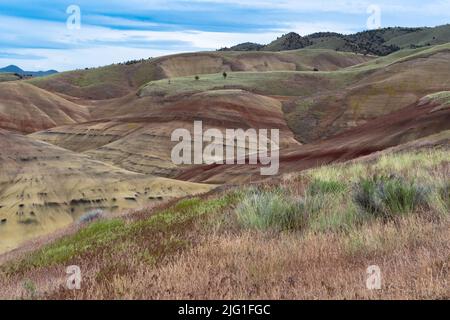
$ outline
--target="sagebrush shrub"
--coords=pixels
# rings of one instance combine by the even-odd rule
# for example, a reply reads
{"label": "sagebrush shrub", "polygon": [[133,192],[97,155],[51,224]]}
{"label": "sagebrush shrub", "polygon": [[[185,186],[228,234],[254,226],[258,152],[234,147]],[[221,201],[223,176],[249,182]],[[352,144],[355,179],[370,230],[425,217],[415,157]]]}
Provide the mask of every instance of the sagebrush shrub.
{"label": "sagebrush shrub", "polygon": [[261,230],[274,229],[279,231],[288,230],[300,229],[305,225],[306,218],[303,201],[292,199],[286,191],[278,190],[270,191],[266,191],[255,189],[247,192],[244,196],[241,203],[236,210],[238,222],[245,227]]}
{"label": "sagebrush shrub", "polygon": [[323,194],[338,194],[343,192],[347,189],[345,183],[331,180],[327,181],[319,179],[314,179],[308,186],[307,192],[308,194],[313,196]]}
{"label": "sagebrush shrub", "polygon": [[101,219],[104,215],[104,214],[103,210],[97,209],[95,209],[87,212],[78,219],[79,223],[89,223],[96,220]]}
{"label": "sagebrush shrub", "polygon": [[365,213],[386,218],[391,218],[399,214],[414,212],[417,208],[427,206],[427,196],[429,192],[429,188],[418,184],[413,181],[409,181],[397,176],[392,175],[390,176],[375,176],[368,178],[364,178],[357,182],[353,189],[353,199],[357,206]]}

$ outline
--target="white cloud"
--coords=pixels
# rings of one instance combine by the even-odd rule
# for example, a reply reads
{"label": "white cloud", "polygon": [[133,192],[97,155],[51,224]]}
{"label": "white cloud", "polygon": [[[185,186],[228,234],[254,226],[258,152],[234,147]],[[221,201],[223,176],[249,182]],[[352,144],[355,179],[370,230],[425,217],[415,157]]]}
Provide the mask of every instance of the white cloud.
{"label": "white cloud", "polygon": [[[63,47],[54,49],[29,48],[9,49],[8,52],[45,57],[44,59],[38,60],[0,59],[0,65],[7,64],[19,64],[22,68],[30,70],[47,69],[67,70],[78,68],[90,67],[125,61],[129,60],[176,53],[181,51],[168,48],[139,48],[127,47],[127,41],[138,40],[144,44],[146,40],[150,44],[158,41],[162,43],[170,41],[182,41],[191,43],[192,50],[214,50],[224,46],[230,46],[250,40],[262,43],[268,43],[276,37],[279,33],[259,33],[251,34],[212,32],[191,30],[179,31],[118,30],[82,24],[81,30],[67,30],[65,23],[48,22],[26,19],[6,17],[0,16],[0,20],[6,21],[0,25],[0,40],[7,42],[19,42],[33,39],[34,44],[41,41]],[[8,35],[24,35],[21,41]]]}
{"label": "white cloud", "polygon": [[[367,7],[373,3],[380,5],[383,14],[390,13],[398,15],[443,16],[450,16],[450,0],[441,0],[431,1],[417,5],[416,1],[360,0],[281,0],[277,1],[267,0],[178,0],[174,1],[160,0],[129,0],[125,1],[113,0],[102,3],[85,0],[78,0],[82,10],[82,19],[100,25],[113,25],[117,27],[126,27],[124,31],[82,23],[82,30],[68,30],[64,21],[56,22],[18,18],[0,15],[0,50],[9,54],[0,59],[0,66],[13,63],[30,70],[41,69],[52,69],[65,70],[103,65],[116,62],[175,53],[183,50],[212,50],[248,41],[260,43],[268,43],[283,33],[294,31],[304,35],[320,31],[331,31],[343,33],[350,33],[365,28],[361,25],[356,26],[345,20],[332,20],[324,21],[326,16],[319,13],[340,13],[361,15],[361,22],[365,24]],[[169,10],[177,10],[181,14],[187,9],[192,9],[192,3],[203,4],[194,8],[199,11],[220,10],[214,4],[232,5],[244,8],[254,8],[262,10],[278,10],[282,13],[311,13],[311,22],[303,22],[291,17],[285,21],[276,21],[279,29],[263,32],[213,32],[194,30],[194,26],[190,30],[174,31],[166,25],[153,22],[134,20],[130,18],[112,17],[106,14],[115,13],[164,9]],[[173,46],[163,47],[170,42],[182,42],[189,45],[184,49]],[[44,57],[43,59],[19,59],[27,56]],[[141,44],[133,47],[133,42]],[[37,50],[36,43],[42,47]],[[148,41],[148,48],[143,47]]]}

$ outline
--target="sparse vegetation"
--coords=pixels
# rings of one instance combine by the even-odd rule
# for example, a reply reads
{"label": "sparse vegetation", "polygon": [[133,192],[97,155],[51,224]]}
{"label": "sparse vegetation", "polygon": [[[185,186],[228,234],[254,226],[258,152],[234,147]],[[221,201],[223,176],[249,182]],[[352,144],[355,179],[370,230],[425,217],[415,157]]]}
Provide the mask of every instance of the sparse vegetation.
{"label": "sparse vegetation", "polygon": [[423,186],[411,181],[407,181],[401,177],[391,176],[387,177],[374,175],[374,177],[364,178],[357,183],[354,188],[354,198],[355,202],[360,208],[365,213],[386,218],[392,218],[400,214],[409,213],[413,212],[419,208],[426,209],[429,190],[428,186]]}
{"label": "sparse vegetation", "polygon": [[314,179],[308,186],[308,194],[312,196],[314,196],[322,194],[339,194],[343,192],[347,189],[347,187],[344,182],[329,180]]}
{"label": "sparse vegetation", "polygon": [[3,82],[10,81],[21,80],[22,78],[22,76],[14,73],[0,73],[0,83]]}
{"label": "sparse vegetation", "polygon": [[104,217],[104,213],[103,210],[99,209],[95,209],[87,212],[78,219],[79,223],[83,223],[81,224],[87,223],[94,222],[92,221],[98,220]]}
{"label": "sparse vegetation", "polygon": [[[85,299],[124,298],[128,299],[151,298],[325,298],[449,298],[447,272],[449,214],[440,204],[449,203],[448,182],[448,150],[426,150],[394,154],[388,154],[363,162],[326,166],[301,173],[277,185],[268,184],[212,195],[207,198],[193,198],[182,200],[151,212],[140,212],[125,219],[103,220],[92,223],[74,234],[42,248],[16,261],[11,261],[1,267],[0,286],[5,289],[0,296],[13,292],[23,296],[30,296],[30,289],[14,287],[16,276],[36,284],[33,298],[68,298]],[[69,263],[83,264],[84,284],[81,290],[73,291],[67,290],[57,284],[44,293],[39,286],[47,280],[40,278],[48,270],[58,270]],[[375,295],[364,289],[365,268],[374,262],[382,268],[385,283],[390,283]],[[371,207],[376,191],[382,205],[373,211]],[[366,199],[358,199],[358,192],[362,192],[370,205],[366,206]],[[115,261],[126,261],[126,265],[110,262],[113,255]],[[422,194],[422,184],[428,186]],[[434,281],[428,281],[432,272]],[[361,216],[363,206],[367,212]],[[441,218],[429,219],[430,215]],[[385,219],[385,212],[391,218]]]}
{"label": "sparse vegetation", "polygon": [[250,189],[245,195],[236,210],[239,223],[246,227],[259,230],[265,230],[272,229],[280,231],[285,230],[297,230],[302,228],[306,219],[303,203],[286,195],[286,191],[281,189],[271,190],[266,191],[258,189]]}
{"label": "sparse vegetation", "polygon": [[23,297],[21,297],[27,299],[31,299],[33,300],[37,298],[38,297],[37,294],[36,286],[34,282],[28,279],[26,279],[23,283],[23,287],[25,291],[25,293]]}

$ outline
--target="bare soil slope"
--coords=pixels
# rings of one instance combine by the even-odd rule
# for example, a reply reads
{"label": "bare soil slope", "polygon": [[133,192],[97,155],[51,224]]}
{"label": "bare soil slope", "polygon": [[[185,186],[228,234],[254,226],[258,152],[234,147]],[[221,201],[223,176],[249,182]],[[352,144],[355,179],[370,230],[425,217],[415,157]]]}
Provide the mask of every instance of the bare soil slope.
{"label": "bare soil slope", "polygon": [[209,191],[213,186],[189,183],[152,176],[147,176],[128,171],[91,159],[87,156],[75,153],[25,136],[5,131],[0,129],[0,253],[14,248],[25,240],[52,232],[73,222],[90,210],[95,209],[105,210],[105,214],[138,208],[168,198],[184,196]]}
{"label": "bare soil slope", "polygon": [[[202,121],[204,130],[211,128],[219,129],[225,135],[225,129],[274,128],[280,129],[280,143],[282,147],[287,148],[299,145],[286,123],[281,107],[281,102],[276,99],[254,94],[240,90],[214,90],[166,100],[162,99],[156,100],[150,97],[134,98],[124,106],[118,105],[116,111],[116,117],[109,119],[104,119],[77,125],[58,127],[33,134],[32,137],[79,152],[84,152],[96,159],[110,163],[135,172],[150,173],[166,176],[176,175],[179,171],[179,167],[173,164],[170,157],[172,148],[178,142],[171,142],[171,132],[178,128],[184,128],[190,131],[193,137],[193,127],[194,121]],[[121,114],[121,110],[126,110],[126,114]],[[110,104],[104,108],[113,108]]]}
{"label": "bare soil slope", "polygon": [[304,143],[330,137],[352,127],[358,126],[376,118],[404,108],[419,101],[422,96],[435,92],[450,90],[450,47],[447,45],[439,47],[405,58],[399,59],[381,68],[372,69],[362,66],[356,71],[351,84],[342,89],[318,92],[308,97],[301,97],[284,106],[289,125],[296,134],[297,138]]}
{"label": "bare soil slope", "polygon": [[[296,172],[323,165],[345,161],[368,155],[389,148],[405,144],[429,136],[446,132],[446,140],[450,131],[450,105],[447,101],[437,100],[428,96],[422,99],[417,103],[401,110],[381,117],[328,139],[314,143],[300,146],[294,150],[284,150],[280,158],[280,173]],[[258,167],[249,165],[241,166],[210,165],[190,168],[176,178],[180,179],[199,182],[214,183],[239,183],[253,181],[262,179]]]}
{"label": "bare soil slope", "polygon": [[52,93],[46,91],[24,82],[9,82],[0,84],[0,128],[26,133],[29,133],[65,124],[72,124],[89,120],[89,112],[87,107],[68,101]]}

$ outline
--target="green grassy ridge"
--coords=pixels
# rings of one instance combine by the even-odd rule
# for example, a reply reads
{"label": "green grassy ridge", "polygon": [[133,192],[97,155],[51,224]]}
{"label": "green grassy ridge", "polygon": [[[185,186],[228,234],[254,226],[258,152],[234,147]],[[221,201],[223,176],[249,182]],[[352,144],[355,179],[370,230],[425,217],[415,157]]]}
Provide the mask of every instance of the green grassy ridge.
{"label": "green grassy ridge", "polygon": [[87,88],[91,87],[102,86],[106,84],[111,85],[126,85],[133,84],[139,86],[151,81],[158,79],[155,73],[153,60],[148,60],[132,65],[128,65],[116,64],[83,70],[75,70],[62,72],[48,76],[26,80],[30,83],[39,87],[44,87],[49,83],[61,81],[75,87],[82,88]]}
{"label": "green grassy ridge", "polygon": [[[316,72],[310,71],[281,71],[259,72],[230,72],[225,80],[221,74],[208,74],[199,76],[199,81],[192,77],[171,78],[170,83],[166,80],[153,81],[141,87],[138,94],[142,97],[155,95],[160,96],[172,96],[181,94],[196,93],[207,91],[225,89],[241,89],[262,94],[271,95],[300,96],[306,96],[314,93],[317,89],[317,81],[329,81],[328,86],[333,86],[338,88],[350,84],[353,79],[358,76],[358,72],[351,71]],[[299,76],[310,82],[306,84],[294,79]]]}
{"label": "green grassy ridge", "polygon": [[441,92],[437,92],[426,96],[425,98],[435,102],[437,102],[444,105],[449,105],[450,103],[450,91],[445,91]]}
{"label": "green grassy ridge", "polygon": [[425,28],[419,31],[413,33],[409,33],[395,37],[387,41],[385,45],[396,45],[402,48],[406,48],[413,44],[419,46],[426,46],[429,44],[433,45],[441,43],[450,41],[450,25],[444,25],[433,28]]}
{"label": "green grassy ridge", "polygon": [[335,71],[281,71],[259,72],[230,72],[225,80],[221,73],[213,74],[206,74],[199,76],[199,80],[195,80],[194,76],[174,78],[169,81],[165,79],[161,80],[152,81],[142,86],[137,93],[141,96],[149,96],[153,95],[168,96],[200,92],[211,90],[237,88],[269,95],[302,96],[310,95],[317,91],[317,84],[311,83],[313,81],[318,81],[329,82],[328,86],[338,89],[351,84],[351,83],[360,79],[366,74],[393,64],[404,62],[417,58],[423,58],[439,52],[450,50],[450,43],[429,48],[407,49],[396,52],[388,56],[378,58],[369,62]]}
{"label": "green grassy ridge", "polygon": [[281,61],[287,62],[296,64],[296,70],[312,70],[313,59],[319,55],[327,54],[337,57],[351,57],[356,54],[348,53],[336,52],[328,50],[294,50],[296,51],[276,52],[265,52],[261,53],[249,52],[209,52],[187,53],[178,54],[149,59],[130,64],[115,64],[101,67],[82,70],[67,71],[45,77],[26,80],[30,83],[43,88],[55,82],[61,81],[62,83],[83,89],[101,87],[106,84],[121,87],[125,87],[130,89],[141,86],[149,82],[165,78],[161,72],[160,67],[160,63],[176,58],[201,56],[218,58],[222,58],[224,65],[232,65],[241,58],[249,57],[254,58],[255,54],[260,55],[277,57]]}
{"label": "green grassy ridge", "polygon": [[[153,83],[158,84],[160,90],[155,93],[159,93],[167,91],[171,94],[174,86],[179,85],[182,93],[192,90],[207,90],[215,86],[224,87],[223,83],[216,83],[209,86],[202,84],[203,80],[221,80],[221,74],[216,74],[217,79],[212,75],[204,74],[200,75],[200,82],[196,84],[190,83],[194,76],[175,78],[170,79],[173,84],[172,89],[164,87],[163,83],[167,82],[158,70],[160,62],[176,57],[202,55],[222,58],[225,64],[229,64],[240,57],[248,56],[252,57],[256,54],[277,56],[283,61],[295,63],[297,70],[300,74],[309,75],[315,58],[321,55],[348,57],[356,56],[354,53],[338,52],[325,49],[300,49],[291,51],[271,52],[201,52],[194,54],[181,54],[150,59],[129,65],[118,64],[85,70],[68,71],[45,77],[26,80],[30,83],[43,88],[59,81],[81,89],[100,89],[107,85],[132,89],[133,86],[140,87],[140,91]],[[298,88],[290,88],[279,81],[289,81],[289,72],[284,71],[276,72],[237,72],[228,74],[243,74],[242,79],[229,77],[226,86],[244,87],[248,89],[260,88],[260,92],[268,92],[268,94],[277,94],[294,95]],[[315,73],[317,74],[332,74],[343,75],[339,72],[365,72],[409,59],[429,55],[441,50],[450,49],[450,44],[414,49],[407,49],[396,52],[388,56],[377,58],[369,62],[335,71]],[[272,73],[283,74],[287,77],[273,77]],[[190,80],[184,83],[180,83],[180,79]],[[249,78],[244,75],[255,74]]]}
{"label": "green grassy ridge", "polygon": [[[295,71],[312,71],[315,63],[314,59],[320,57],[351,58],[357,56],[361,56],[363,55],[349,52],[340,52],[328,49],[314,48],[304,48],[306,49],[288,50],[274,52],[270,51],[253,52],[237,51],[204,52],[207,54],[223,58],[226,64],[231,64],[240,58],[254,57],[259,55],[266,57],[276,57],[281,61],[293,63],[297,66]],[[239,72],[238,70],[233,72]]]}
{"label": "green grassy ridge", "polygon": [[20,80],[20,77],[12,73],[0,73],[0,82],[1,82],[11,81]]}
{"label": "green grassy ridge", "polygon": [[380,68],[385,67],[398,63],[406,62],[414,59],[421,58],[426,58],[434,54],[441,52],[445,52],[450,50],[450,43],[446,43],[448,44],[437,45],[429,47],[425,47],[414,49],[404,49],[383,57],[380,57],[374,60],[361,64],[354,66],[348,67],[347,70],[368,70]]}

